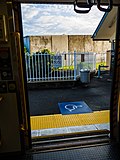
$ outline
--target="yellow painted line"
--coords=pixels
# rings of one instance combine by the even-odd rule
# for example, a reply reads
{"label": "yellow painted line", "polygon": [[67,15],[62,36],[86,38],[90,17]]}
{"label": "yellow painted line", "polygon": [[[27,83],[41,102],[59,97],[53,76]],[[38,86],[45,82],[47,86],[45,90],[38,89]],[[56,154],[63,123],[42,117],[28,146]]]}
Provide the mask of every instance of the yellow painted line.
{"label": "yellow painted line", "polygon": [[32,116],[30,117],[31,125],[31,130],[47,129],[50,128],[58,128],[74,126],[78,126],[89,125],[96,124],[109,123],[110,121],[110,111],[108,110],[104,110],[106,111],[97,111],[92,113],[80,114],[65,115],[57,114],[53,115],[37,116]]}

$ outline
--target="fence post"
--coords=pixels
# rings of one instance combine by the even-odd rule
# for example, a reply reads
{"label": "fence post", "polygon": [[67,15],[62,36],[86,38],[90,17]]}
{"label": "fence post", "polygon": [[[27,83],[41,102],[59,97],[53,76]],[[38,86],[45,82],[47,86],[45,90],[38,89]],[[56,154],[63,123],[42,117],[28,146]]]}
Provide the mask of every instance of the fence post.
{"label": "fence post", "polygon": [[74,51],[74,80],[76,80],[76,51]]}

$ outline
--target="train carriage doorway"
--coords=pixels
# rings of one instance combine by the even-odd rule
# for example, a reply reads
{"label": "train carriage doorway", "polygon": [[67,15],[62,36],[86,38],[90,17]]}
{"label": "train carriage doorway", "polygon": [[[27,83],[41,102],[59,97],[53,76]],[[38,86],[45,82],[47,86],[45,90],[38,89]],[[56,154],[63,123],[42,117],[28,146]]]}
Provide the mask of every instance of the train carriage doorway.
{"label": "train carriage doorway", "polygon": [[[15,1],[15,2],[14,4],[13,2],[13,7],[14,5],[13,9],[15,12],[14,16],[15,20],[16,32],[19,32],[20,34],[19,44],[20,42],[21,44],[21,51],[24,52],[23,49],[24,51],[23,40],[22,24],[21,21],[22,23],[21,18],[21,13],[20,15],[21,9],[20,4],[19,2],[23,2],[22,1]],[[113,95],[113,97],[111,97],[111,108],[110,110],[111,114],[110,121],[111,119],[111,136],[112,138],[116,138],[116,135],[118,138],[118,132],[114,131],[117,129],[118,130],[117,126],[118,122],[118,117],[114,119],[113,118],[114,113],[117,117],[116,109],[117,110],[116,106],[118,103],[118,97],[117,100],[117,104],[114,104],[114,101],[117,99],[112,99],[113,98],[117,98]],[[114,77],[113,82],[116,82],[112,84],[114,85],[113,86],[112,91],[113,89],[112,95],[113,93],[114,95],[114,91],[118,93],[118,84],[116,89],[115,84],[116,83],[118,83],[119,81],[120,80],[116,81],[115,78],[116,77]],[[23,72],[24,70],[23,75],[26,76],[25,70],[25,66],[24,61],[25,63],[25,58],[26,57],[22,56],[22,60],[23,64],[22,62]],[[119,72],[118,71],[119,68],[117,68],[118,66],[117,64],[116,65],[117,70],[116,72],[115,70],[115,74],[114,76],[118,77]],[[117,54],[118,52],[119,47],[118,44],[116,44],[116,50]],[[27,85],[27,83],[24,77],[24,83],[26,87]],[[27,91],[25,91],[26,101],[27,101]],[[116,40],[117,43],[119,39],[119,38],[120,37],[116,37],[117,42]],[[117,62],[117,58],[119,57],[116,57],[115,61],[116,59],[116,63]],[[117,34],[119,34],[119,31],[117,31]],[[29,119],[29,113],[27,118]],[[114,129],[114,123],[116,127]],[[28,105],[27,102],[25,103]],[[28,107],[27,105],[26,109]],[[25,115],[24,115],[25,117],[27,116]],[[30,125],[29,128],[30,130]],[[25,0],[24,2],[26,2]],[[18,2],[17,4],[16,2],[17,2]]]}

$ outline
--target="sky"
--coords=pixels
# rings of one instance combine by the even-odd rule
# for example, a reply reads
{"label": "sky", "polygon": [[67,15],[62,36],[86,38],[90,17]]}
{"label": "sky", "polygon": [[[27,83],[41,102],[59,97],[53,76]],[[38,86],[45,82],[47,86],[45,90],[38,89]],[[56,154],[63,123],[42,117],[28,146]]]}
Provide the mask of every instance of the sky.
{"label": "sky", "polygon": [[66,35],[91,35],[93,34],[101,19],[104,13],[98,10],[96,6],[93,6],[90,12],[86,14],[79,14],[74,11],[74,6],[72,5],[58,5],[42,4],[22,4],[22,14],[23,30],[23,34],[24,36],[37,35],[61,35],[65,34]]}

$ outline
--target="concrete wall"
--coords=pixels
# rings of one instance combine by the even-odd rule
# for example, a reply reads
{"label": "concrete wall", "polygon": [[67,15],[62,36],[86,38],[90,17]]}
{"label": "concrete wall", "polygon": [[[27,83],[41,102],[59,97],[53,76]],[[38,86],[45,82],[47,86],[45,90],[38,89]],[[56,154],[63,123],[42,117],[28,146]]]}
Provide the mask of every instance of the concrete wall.
{"label": "concrete wall", "polygon": [[[74,35],[70,35],[68,39],[68,45],[69,51],[73,51],[76,50],[78,52],[92,52],[96,53],[96,62],[99,63],[105,62],[107,57],[107,51],[111,49],[111,43],[110,43],[107,41],[93,41],[90,35],[85,35],[81,36],[77,35],[79,36]],[[109,63],[109,67],[110,65],[110,61],[108,62],[106,63]],[[106,60],[108,61],[108,59]]]}
{"label": "concrete wall", "polygon": [[67,36],[69,37],[68,40],[69,41],[68,44],[69,47],[68,48],[69,51],[73,52],[75,50],[78,52],[85,52],[85,41],[84,36],[74,35],[69,35],[71,36]]}
{"label": "concrete wall", "polygon": [[52,47],[52,52],[68,52],[68,36],[66,35],[59,35],[57,36],[52,36],[52,43],[51,41],[52,45],[51,44]]}
{"label": "concrete wall", "polygon": [[40,51],[45,48],[49,49],[51,51],[52,50],[51,46],[52,36],[30,36],[30,52],[32,53]]}
{"label": "concrete wall", "polygon": [[106,51],[111,49],[111,43],[107,41],[94,41],[93,44],[93,52],[100,53],[106,53]]}
{"label": "concrete wall", "polygon": [[75,50],[79,52],[91,52],[100,53],[104,53],[108,50],[110,50],[111,46],[111,44],[107,41],[93,41],[90,35],[77,35],[79,36],[74,35],[70,35],[68,39],[69,43],[68,42],[69,47],[69,51],[73,51]]}
{"label": "concrete wall", "polygon": [[94,52],[98,54],[101,53],[106,53],[106,51],[111,49],[111,44],[107,41],[93,41],[90,35],[55,35],[57,36],[54,35],[50,36],[30,36],[30,51],[31,53],[40,51],[41,50],[45,48],[46,48],[53,52],[69,52],[67,51],[73,52],[75,50],[79,52]]}

